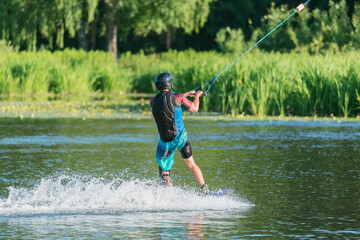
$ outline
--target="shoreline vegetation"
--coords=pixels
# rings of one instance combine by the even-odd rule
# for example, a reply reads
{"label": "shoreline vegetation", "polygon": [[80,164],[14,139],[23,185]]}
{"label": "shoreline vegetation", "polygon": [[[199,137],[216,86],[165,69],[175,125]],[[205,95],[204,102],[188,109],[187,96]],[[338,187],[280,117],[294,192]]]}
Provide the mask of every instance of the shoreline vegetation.
{"label": "shoreline vegetation", "polygon": [[[148,100],[158,92],[154,85],[154,77],[161,72],[168,71],[174,75],[174,90],[178,92],[186,92],[215,76],[233,61],[238,55],[223,54],[212,51],[204,52],[196,52],[192,50],[180,51],[171,51],[159,54],[146,55],[142,52],[137,54],[125,53],[119,56],[118,62],[114,62],[108,53],[98,51],[92,52],[67,49],[63,51],[17,52],[0,54],[0,117],[77,117],[81,118],[104,117],[126,118],[130,115],[143,117],[151,116]],[[313,55],[306,53],[267,53],[255,50],[235,64],[220,76],[211,89],[208,96],[201,98],[201,111],[207,113],[199,116],[221,117],[234,119],[249,118],[259,119],[270,118],[292,119],[297,118],[308,119],[359,119],[360,111],[360,70],[359,51],[337,52]],[[209,85],[205,84],[202,91],[205,91]]]}
{"label": "shoreline vegetation", "polygon": [[[153,119],[151,109],[149,103],[149,95],[130,95],[121,99],[114,100],[103,96],[96,96],[92,95],[88,100],[62,100],[40,101],[0,101],[0,119],[45,119],[66,118],[87,120],[90,119],[123,119],[138,120]],[[242,114],[238,115],[227,114],[218,112],[205,112],[191,113],[184,110],[184,119],[189,120],[222,121],[335,121],[339,123],[346,122],[360,122],[360,116],[348,118],[334,116],[333,114],[327,117],[309,116],[258,116]]]}

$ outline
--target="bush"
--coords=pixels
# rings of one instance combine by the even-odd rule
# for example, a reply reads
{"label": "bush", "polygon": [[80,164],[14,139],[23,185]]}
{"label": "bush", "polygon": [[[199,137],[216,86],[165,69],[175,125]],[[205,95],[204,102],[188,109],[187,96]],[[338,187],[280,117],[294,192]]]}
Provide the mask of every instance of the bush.
{"label": "bush", "polygon": [[226,28],[220,29],[220,31],[216,34],[216,38],[215,40],[218,45],[220,50],[224,53],[234,53],[238,54],[242,53],[247,50],[248,45],[245,41],[244,35],[241,29],[232,29],[228,27]]}

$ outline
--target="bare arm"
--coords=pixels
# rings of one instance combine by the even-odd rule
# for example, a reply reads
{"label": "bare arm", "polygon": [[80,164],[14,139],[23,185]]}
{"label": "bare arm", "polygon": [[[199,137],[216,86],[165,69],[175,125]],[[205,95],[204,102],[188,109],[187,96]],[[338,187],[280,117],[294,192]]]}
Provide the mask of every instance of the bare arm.
{"label": "bare arm", "polygon": [[186,97],[195,97],[196,92],[193,90],[190,91],[182,94]]}
{"label": "bare arm", "polygon": [[202,91],[200,90],[195,93],[195,94],[193,103],[190,108],[189,111],[194,112],[198,112],[199,108],[199,104],[200,104],[199,98],[204,95]]}

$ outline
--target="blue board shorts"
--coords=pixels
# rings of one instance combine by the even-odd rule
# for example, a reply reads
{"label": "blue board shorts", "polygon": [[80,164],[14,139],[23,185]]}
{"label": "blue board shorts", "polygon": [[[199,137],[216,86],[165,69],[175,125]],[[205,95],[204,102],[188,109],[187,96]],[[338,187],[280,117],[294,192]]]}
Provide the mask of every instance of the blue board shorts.
{"label": "blue board shorts", "polygon": [[173,141],[169,142],[165,142],[160,139],[157,147],[156,156],[156,160],[158,164],[161,168],[162,170],[166,171],[170,170],[174,163],[174,157],[176,148],[180,150],[183,148],[187,140],[187,132],[185,128],[181,133],[177,134],[177,135]]}

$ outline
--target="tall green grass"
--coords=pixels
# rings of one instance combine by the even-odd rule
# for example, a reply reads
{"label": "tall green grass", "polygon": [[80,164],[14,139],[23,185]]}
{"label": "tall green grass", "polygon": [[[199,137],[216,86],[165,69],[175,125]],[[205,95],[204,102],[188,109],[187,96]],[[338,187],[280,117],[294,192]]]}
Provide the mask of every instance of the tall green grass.
{"label": "tall green grass", "polygon": [[0,55],[0,93],[3,95],[22,94],[26,95],[54,93],[57,94],[88,94],[94,92],[129,92],[131,85],[129,81],[125,81],[125,79],[131,79],[132,74],[130,69],[120,67],[112,61],[111,55],[101,52],[91,52],[87,53],[83,51],[66,50],[52,53],[47,51],[37,52],[24,52],[4,54]]}
{"label": "tall green grass", "polygon": [[[295,115],[306,116],[311,115],[352,117],[360,114],[360,69],[359,52],[350,52],[334,54],[313,55],[293,53],[282,54],[253,51],[235,64],[220,76],[209,92],[208,97],[203,97],[201,106],[203,111],[219,111],[235,115],[246,113],[259,116],[278,116]],[[190,90],[216,75],[231,63],[238,56],[224,55],[214,52],[197,52],[190,50],[180,52],[172,51],[166,53],[149,55],[124,53],[116,64],[106,52],[87,52],[72,50],[65,50],[52,53],[46,51],[42,52],[26,52],[2,54],[0,58],[0,91],[1,95],[22,94],[29,95],[50,93],[79,95],[99,92],[112,94],[125,93],[157,93],[153,80],[159,72],[167,71],[175,75],[174,90],[178,92],[185,92]],[[207,89],[208,85],[204,85],[203,90]]]}

